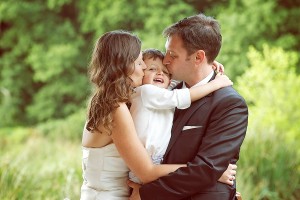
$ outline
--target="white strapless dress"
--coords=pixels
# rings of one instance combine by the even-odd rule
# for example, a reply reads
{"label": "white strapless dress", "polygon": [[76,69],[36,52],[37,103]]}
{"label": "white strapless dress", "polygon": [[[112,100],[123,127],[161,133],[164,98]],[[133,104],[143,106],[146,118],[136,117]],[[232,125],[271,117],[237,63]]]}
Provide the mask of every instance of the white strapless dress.
{"label": "white strapless dress", "polygon": [[82,162],[83,176],[84,180],[81,189],[81,200],[128,200],[129,193],[129,189],[126,183],[128,178],[128,174],[129,170],[123,160],[120,156],[114,144],[110,144],[106,146],[101,148],[88,148],[84,147],[82,148],[83,154]]}

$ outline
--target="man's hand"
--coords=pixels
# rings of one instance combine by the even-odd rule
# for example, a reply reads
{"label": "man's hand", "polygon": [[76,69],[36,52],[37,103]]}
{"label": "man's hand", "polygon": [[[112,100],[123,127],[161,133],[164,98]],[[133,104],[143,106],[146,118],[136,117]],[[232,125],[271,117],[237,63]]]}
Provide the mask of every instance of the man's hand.
{"label": "man's hand", "polygon": [[141,185],[136,183],[129,180],[127,182],[128,186],[132,188],[133,189],[130,198],[129,196],[129,200],[141,200],[139,192],[139,187],[140,189]]}

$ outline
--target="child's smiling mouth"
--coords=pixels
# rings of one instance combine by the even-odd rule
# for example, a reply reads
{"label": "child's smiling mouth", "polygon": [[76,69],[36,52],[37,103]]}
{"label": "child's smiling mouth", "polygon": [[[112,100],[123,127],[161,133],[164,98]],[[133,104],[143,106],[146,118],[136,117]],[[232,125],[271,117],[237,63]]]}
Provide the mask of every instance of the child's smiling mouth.
{"label": "child's smiling mouth", "polygon": [[152,81],[160,83],[164,83],[164,80],[161,78],[156,78]]}

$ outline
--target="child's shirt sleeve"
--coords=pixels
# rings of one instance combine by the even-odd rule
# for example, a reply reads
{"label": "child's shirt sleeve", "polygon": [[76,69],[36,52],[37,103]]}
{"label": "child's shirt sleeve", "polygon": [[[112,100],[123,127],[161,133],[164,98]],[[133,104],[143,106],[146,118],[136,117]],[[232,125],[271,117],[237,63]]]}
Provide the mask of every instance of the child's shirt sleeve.
{"label": "child's shirt sleeve", "polygon": [[188,88],[183,89],[179,89],[169,90],[152,85],[148,84],[141,86],[141,98],[144,106],[151,109],[172,109],[177,107],[179,109],[185,109],[191,106],[191,100],[190,93]]}

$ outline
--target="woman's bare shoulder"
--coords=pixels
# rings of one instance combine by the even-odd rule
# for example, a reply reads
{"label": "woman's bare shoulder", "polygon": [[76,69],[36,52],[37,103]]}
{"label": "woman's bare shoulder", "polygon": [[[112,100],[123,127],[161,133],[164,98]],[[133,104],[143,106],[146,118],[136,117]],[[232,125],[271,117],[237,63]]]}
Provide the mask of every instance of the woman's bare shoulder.
{"label": "woman's bare shoulder", "polygon": [[123,135],[126,133],[135,133],[135,130],[133,120],[128,107],[127,107],[126,103],[120,103],[118,108],[115,110],[113,118],[114,123],[113,128],[113,134],[112,132],[113,138],[117,135]]}
{"label": "woman's bare shoulder", "polygon": [[114,113],[114,118],[117,117],[123,117],[129,115],[131,116],[130,113],[129,109],[126,103],[121,103],[117,104],[119,105],[116,109]]}

